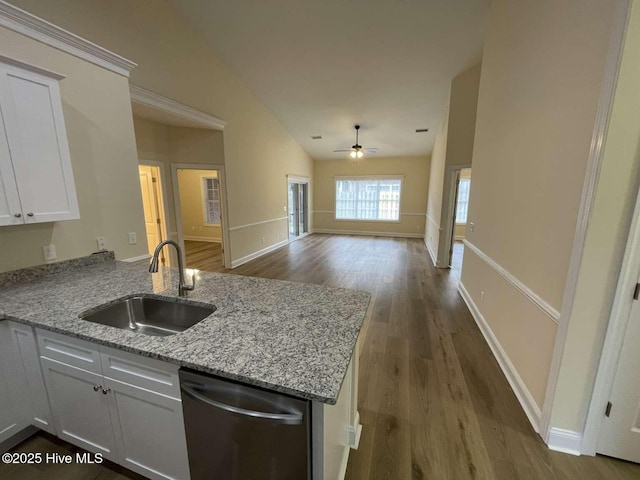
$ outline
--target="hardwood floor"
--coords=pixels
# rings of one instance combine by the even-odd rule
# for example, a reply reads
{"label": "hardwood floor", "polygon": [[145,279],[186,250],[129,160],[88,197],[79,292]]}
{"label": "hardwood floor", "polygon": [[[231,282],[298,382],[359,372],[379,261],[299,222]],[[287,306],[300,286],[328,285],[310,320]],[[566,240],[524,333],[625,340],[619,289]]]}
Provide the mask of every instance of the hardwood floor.
{"label": "hardwood floor", "polygon": [[[359,449],[351,452],[346,478],[350,480],[455,480],[476,479],[523,480],[623,480],[640,478],[640,465],[603,457],[577,457],[550,451],[530,426],[525,415],[457,290],[458,276],[453,271],[434,268],[422,240],[324,235],[314,234],[235,269],[232,273],[363,289],[373,294],[363,337],[359,379],[360,389],[359,407],[363,431]],[[103,466],[81,473],[78,467],[68,473],[57,466],[58,478],[93,479]],[[0,479],[46,478],[30,476],[27,467],[9,472],[0,464]],[[39,451],[42,436],[36,436],[21,445],[22,451]]]}
{"label": "hardwood floor", "polygon": [[220,243],[185,240],[185,258],[186,268],[196,269],[206,271],[218,271],[223,269],[222,248]]}

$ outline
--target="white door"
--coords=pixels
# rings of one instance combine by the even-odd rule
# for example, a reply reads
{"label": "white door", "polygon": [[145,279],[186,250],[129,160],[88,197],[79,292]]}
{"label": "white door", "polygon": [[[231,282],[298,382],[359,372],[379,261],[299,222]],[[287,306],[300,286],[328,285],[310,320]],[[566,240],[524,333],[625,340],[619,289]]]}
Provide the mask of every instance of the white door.
{"label": "white door", "polygon": [[106,458],[117,462],[114,434],[109,413],[108,392],[104,383],[103,376],[67,365],[47,358],[40,358],[51,404],[55,426],[58,437],[91,452],[100,453]]}
{"label": "white door", "polygon": [[27,389],[25,380],[19,369],[20,363],[17,357],[17,353],[11,339],[11,334],[9,328],[9,322],[1,320],[0,325],[0,442],[4,441],[28,426],[30,418],[31,404],[24,399]]}
{"label": "white door", "polygon": [[602,454],[635,462],[640,463],[640,320],[640,300],[634,300],[616,374],[610,399],[609,416],[605,418],[599,437],[597,452]]}
{"label": "white door", "polygon": [[157,207],[158,203],[156,196],[156,191],[154,183],[158,181],[154,176],[152,167],[144,165],[139,165],[139,173],[145,222],[145,226],[148,248],[149,253],[153,254],[156,246],[162,241],[160,229],[160,214]]}
{"label": "white door", "polygon": [[120,464],[136,472],[153,479],[189,479],[189,467],[181,401],[118,381],[105,377],[104,381],[109,391],[111,406],[111,416],[116,437],[119,461]]}
{"label": "white door", "polygon": [[4,121],[0,110],[0,226],[23,224],[22,209],[19,198],[18,191],[12,164],[9,147],[7,141]]}

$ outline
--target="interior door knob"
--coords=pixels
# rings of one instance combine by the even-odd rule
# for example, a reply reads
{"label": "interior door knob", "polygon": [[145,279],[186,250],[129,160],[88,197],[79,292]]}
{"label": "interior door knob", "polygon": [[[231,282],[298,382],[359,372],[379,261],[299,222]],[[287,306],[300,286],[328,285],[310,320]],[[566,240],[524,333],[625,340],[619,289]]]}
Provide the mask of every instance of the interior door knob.
{"label": "interior door knob", "polygon": [[26,216],[33,217],[34,215],[34,213],[30,212],[26,214],[28,215]]}
{"label": "interior door knob", "polygon": [[96,393],[97,392],[102,388],[100,385],[94,385],[93,389]]}
{"label": "interior door knob", "polygon": [[17,218],[21,218],[22,216],[22,214],[21,213],[17,213],[13,215]]}

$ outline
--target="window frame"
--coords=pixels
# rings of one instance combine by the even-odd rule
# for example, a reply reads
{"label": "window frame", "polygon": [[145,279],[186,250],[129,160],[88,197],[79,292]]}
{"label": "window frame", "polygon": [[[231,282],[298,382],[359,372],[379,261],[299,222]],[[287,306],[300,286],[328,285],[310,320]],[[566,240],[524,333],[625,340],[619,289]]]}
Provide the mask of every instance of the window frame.
{"label": "window frame", "polygon": [[456,218],[455,225],[467,225],[468,221],[468,210],[470,195],[470,190],[471,178],[460,178],[459,183],[465,182],[469,184],[467,191],[467,197],[466,201],[467,207],[467,213],[465,221],[459,221],[457,213],[459,202],[459,198],[460,186],[459,184],[457,190],[458,194],[456,200]]}
{"label": "window frame", "polygon": [[[220,227],[221,225],[222,214],[221,191],[220,180],[218,176],[208,175],[203,175],[200,177],[201,183],[201,199],[203,207],[203,226],[213,226]],[[217,202],[219,206],[220,222],[216,223],[212,223],[208,222],[207,209],[208,211],[207,184],[207,180],[211,180],[217,180],[218,186],[218,197]]]}
{"label": "window frame", "polygon": [[[334,176],[333,181],[334,193],[333,197],[334,217],[334,221],[341,222],[357,222],[380,223],[400,223],[402,218],[402,204],[405,175],[390,174],[392,175],[372,175],[350,176]],[[337,218],[337,183],[340,181],[365,181],[368,180],[400,180],[400,189],[398,201],[398,220],[380,219],[353,219]]]}

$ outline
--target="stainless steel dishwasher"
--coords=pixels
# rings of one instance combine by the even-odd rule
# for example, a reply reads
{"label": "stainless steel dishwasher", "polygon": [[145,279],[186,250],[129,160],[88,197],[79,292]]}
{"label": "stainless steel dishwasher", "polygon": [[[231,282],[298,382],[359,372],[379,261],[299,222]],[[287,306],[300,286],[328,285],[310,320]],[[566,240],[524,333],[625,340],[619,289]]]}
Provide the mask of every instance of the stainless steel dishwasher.
{"label": "stainless steel dishwasher", "polygon": [[179,373],[190,469],[191,480],[310,480],[310,405],[307,401],[225,380],[181,368]]}

